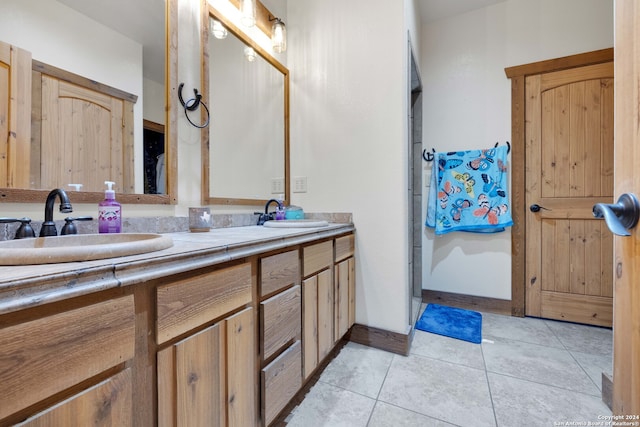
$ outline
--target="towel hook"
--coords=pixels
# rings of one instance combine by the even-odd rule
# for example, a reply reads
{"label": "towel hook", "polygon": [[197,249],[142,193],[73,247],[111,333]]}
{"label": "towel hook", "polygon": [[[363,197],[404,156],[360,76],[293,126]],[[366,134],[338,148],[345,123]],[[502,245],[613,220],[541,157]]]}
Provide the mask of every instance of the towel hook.
{"label": "towel hook", "polygon": [[422,156],[425,161],[429,162],[433,161],[435,156],[434,155],[436,152],[434,148],[432,148],[432,153],[430,153],[426,150],[428,149],[424,149],[422,153]]}
{"label": "towel hook", "polygon": [[[509,154],[511,149],[511,145],[510,145],[509,141],[505,141],[508,148],[507,153],[508,154]],[[499,142],[496,142],[494,146],[494,148],[497,148],[499,146]]]}
{"label": "towel hook", "polygon": [[[184,86],[184,83],[180,83],[178,90],[178,96],[181,103],[183,107],[185,112],[185,116],[191,125],[197,128],[203,128],[207,127],[210,121],[210,115],[209,110],[205,103],[202,100],[202,95],[198,93],[198,89],[194,88],[194,98],[190,98],[185,102],[182,95],[182,90]],[[194,111],[201,105],[205,109],[207,118],[203,124],[199,125],[193,122],[188,115],[188,111]]]}

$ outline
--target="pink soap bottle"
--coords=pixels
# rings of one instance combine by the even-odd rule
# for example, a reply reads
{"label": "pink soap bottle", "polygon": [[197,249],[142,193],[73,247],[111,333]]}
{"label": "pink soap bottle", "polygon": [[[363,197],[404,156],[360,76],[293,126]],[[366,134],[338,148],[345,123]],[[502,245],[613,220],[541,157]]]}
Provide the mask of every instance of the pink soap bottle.
{"label": "pink soap bottle", "polygon": [[113,189],[114,182],[108,181],[104,181],[108,188],[105,192],[105,199],[98,204],[98,215],[99,233],[121,233],[121,205],[115,199],[115,192]]}

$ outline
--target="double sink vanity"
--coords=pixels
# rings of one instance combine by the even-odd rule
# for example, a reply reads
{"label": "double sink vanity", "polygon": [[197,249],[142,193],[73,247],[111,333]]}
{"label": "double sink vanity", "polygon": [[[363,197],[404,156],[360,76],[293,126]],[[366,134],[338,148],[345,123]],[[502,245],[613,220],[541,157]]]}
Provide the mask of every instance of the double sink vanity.
{"label": "double sink vanity", "polygon": [[281,228],[254,226],[219,228],[203,233],[176,232],[159,235],[165,246],[146,253],[77,262],[55,262],[38,265],[0,266],[0,426],[20,424],[31,426],[67,425],[170,426],[193,425],[248,426],[270,425],[355,323],[355,291],[354,228],[352,223],[330,223],[324,226]]}

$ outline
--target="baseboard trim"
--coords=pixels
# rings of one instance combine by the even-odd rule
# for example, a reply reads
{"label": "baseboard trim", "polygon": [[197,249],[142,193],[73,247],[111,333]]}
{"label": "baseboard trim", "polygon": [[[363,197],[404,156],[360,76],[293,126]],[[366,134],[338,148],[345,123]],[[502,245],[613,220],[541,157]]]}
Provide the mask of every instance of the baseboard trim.
{"label": "baseboard trim", "polygon": [[433,303],[466,309],[512,316],[512,304],[511,300],[504,300],[500,299],[452,293],[424,289],[422,291],[422,299],[423,303]]}
{"label": "baseboard trim", "polygon": [[398,354],[408,356],[413,335],[413,327],[410,333],[404,334],[389,331],[359,324],[354,324],[347,337],[347,340],[360,344],[376,348]]}

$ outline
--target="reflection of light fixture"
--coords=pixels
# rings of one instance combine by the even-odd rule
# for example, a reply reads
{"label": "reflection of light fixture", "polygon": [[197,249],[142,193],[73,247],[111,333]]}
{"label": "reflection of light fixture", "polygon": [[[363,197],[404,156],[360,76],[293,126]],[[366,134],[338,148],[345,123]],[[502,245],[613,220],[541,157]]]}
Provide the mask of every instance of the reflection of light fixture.
{"label": "reflection of light fixture", "polygon": [[241,0],[240,7],[241,17],[241,23],[247,27],[253,27],[256,23],[256,0]]}
{"label": "reflection of light fixture", "polygon": [[276,53],[280,53],[286,51],[286,28],[284,22],[278,18],[270,19],[275,21],[272,26],[272,33],[271,38],[273,49]]}
{"label": "reflection of light fixture", "polygon": [[210,24],[211,29],[211,33],[218,39],[224,39],[227,37],[228,33],[227,29],[224,27],[220,21],[213,19],[211,19]]}
{"label": "reflection of light fixture", "polygon": [[256,58],[256,54],[255,50],[251,47],[250,46],[246,46],[244,49],[244,54],[246,58],[249,62],[251,62],[255,61]]}

